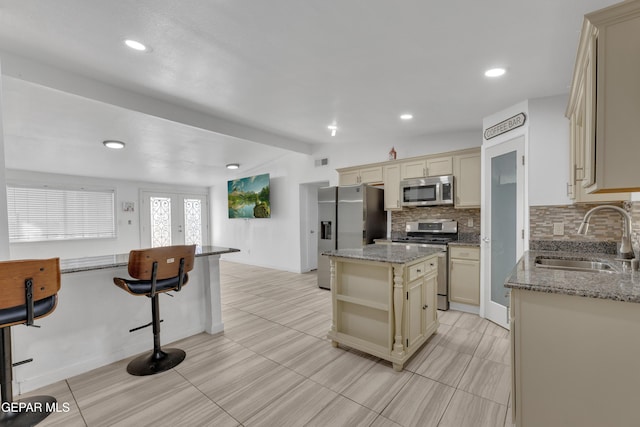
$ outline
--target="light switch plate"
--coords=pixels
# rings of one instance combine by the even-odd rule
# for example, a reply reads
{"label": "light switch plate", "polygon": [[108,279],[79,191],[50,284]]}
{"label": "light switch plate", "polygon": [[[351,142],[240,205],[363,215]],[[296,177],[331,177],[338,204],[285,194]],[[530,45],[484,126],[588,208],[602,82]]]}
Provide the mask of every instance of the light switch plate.
{"label": "light switch plate", "polygon": [[554,223],[553,226],[553,235],[559,236],[564,235],[564,223]]}

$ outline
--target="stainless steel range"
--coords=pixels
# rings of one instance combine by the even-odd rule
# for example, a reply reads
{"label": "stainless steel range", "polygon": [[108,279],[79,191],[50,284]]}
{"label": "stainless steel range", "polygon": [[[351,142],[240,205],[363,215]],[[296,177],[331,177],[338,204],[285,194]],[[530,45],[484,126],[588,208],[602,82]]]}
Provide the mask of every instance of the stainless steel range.
{"label": "stainless steel range", "polygon": [[419,245],[425,247],[434,247],[441,248],[442,252],[439,254],[438,263],[438,301],[437,305],[439,310],[449,310],[448,292],[449,288],[448,271],[448,248],[447,244],[458,239],[457,221],[448,219],[437,219],[433,220],[423,220],[406,223],[405,236],[391,240],[396,243]]}

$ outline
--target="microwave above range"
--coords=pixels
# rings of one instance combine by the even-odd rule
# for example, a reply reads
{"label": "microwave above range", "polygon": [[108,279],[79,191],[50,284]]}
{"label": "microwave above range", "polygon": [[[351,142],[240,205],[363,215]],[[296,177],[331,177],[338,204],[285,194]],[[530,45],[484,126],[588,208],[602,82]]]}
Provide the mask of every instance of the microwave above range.
{"label": "microwave above range", "polygon": [[454,179],[453,175],[447,175],[443,176],[438,176],[422,178],[407,179],[400,182],[400,188],[401,202],[402,206],[424,206],[447,205],[453,205],[454,197]]}

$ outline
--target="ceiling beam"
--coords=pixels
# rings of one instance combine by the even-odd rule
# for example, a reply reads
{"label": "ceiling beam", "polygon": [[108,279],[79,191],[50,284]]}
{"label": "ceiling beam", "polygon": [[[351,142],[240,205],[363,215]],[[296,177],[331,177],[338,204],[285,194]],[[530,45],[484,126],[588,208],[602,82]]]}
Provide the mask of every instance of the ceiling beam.
{"label": "ceiling beam", "polygon": [[304,154],[312,154],[312,143],[296,139],[257,128],[163,100],[99,81],[94,79],[45,64],[4,51],[0,51],[0,57],[2,61],[2,74],[8,76],[94,100],[194,127],[224,135]]}

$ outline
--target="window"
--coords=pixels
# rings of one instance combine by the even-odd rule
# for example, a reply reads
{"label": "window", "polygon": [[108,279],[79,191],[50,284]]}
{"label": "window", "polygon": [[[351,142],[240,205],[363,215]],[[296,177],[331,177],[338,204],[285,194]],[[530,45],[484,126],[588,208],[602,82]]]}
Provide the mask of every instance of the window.
{"label": "window", "polygon": [[9,229],[9,239],[11,243],[56,240],[111,238],[116,238],[114,199],[115,201],[115,190],[90,190],[60,189],[45,187],[35,187],[8,185],[7,189]]}

